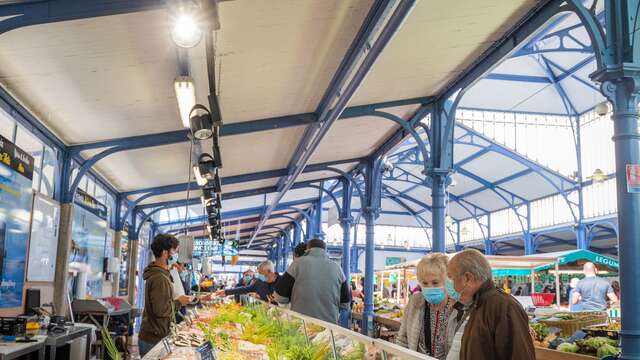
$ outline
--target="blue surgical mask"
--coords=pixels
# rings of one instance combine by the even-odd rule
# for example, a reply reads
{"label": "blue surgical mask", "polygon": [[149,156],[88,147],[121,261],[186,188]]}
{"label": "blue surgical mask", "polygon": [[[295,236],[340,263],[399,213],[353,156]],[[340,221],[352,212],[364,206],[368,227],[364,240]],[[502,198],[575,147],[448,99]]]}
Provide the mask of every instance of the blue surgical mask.
{"label": "blue surgical mask", "polygon": [[456,301],[460,301],[460,296],[459,292],[455,290],[454,284],[452,280],[448,278],[445,281],[446,289],[448,293],[449,297],[450,297]]}
{"label": "blue surgical mask", "polygon": [[251,281],[252,277],[250,276],[244,276],[244,282],[247,283]]}
{"label": "blue surgical mask", "polygon": [[436,305],[440,304],[444,301],[445,297],[445,293],[443,288],[437,287],[430,287],[426,288],[422,288],[422,294],[425,299],[428,303]]}
{"label": "blue surgical mask", "polygon": [[170,266],[176,263],[177,263],[179,257],[177,253],[173,253],[175,254],[171,254],[168,260],[168,265]]}
{"label": "blue surgical mask", "polygon": [[260,274],[256,274],[255,278],[261,281],[266,282],[267,280],[267,279],[264,275]]}

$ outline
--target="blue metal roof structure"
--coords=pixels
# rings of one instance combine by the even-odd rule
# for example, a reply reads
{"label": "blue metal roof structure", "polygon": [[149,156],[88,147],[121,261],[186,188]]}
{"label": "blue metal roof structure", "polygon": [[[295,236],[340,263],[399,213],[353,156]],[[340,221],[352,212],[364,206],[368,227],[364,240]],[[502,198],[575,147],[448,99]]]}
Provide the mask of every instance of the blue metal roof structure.
{"label": "blue metal roof structure", "polygon": [[[636,88],[612,82],[618,76],[634,79],[635,42],[619,40],[631,36],[624,15],[633,18],[630,4],[596,1],[588,8],[580,1],[509,1],[480,9],[472,1],[434,2],[367,0],[321,2],[311,12],[305,0],[288,7],[261,4],[258,10],[239,0],[218,3],[223,30],[214,47],[202,44],[186,53],[176,52],[168,37],[165,1],[56,1],[34,0],[0,5],[0,73],[2,109],[59,153],[55,199],[68,204],[83,177],[88,174],[107,189],[125,211],[114,211],[116,231],[128,221],[137,235],[146,219],[173,232],[185,226],[204,236],[196,186],[185,172],[193,157],[212,144],[191,144],[178,120],[171,84],[175,75],[187,69],[197,80],[197,100],[219,96],[225,123],[221,129],[224,165],[222,182],[224,231],[246,246],[264,250],[279,261],[303,235],[308,238],[322,234],[323,209],[336,207],[346,231],[356,222],[367,223],[367,295],[372,289],[373,223],[422,226],[433,240],[424,250],[442,251],[450,239],[449,250],[478,246],[488,254],[545,252],[575,247],[616,254],[616,237],[637,232],[632,222],[617,221],[613,216],[585,218],[581,191],[590,183],[578,164],[575,177],[553,170],[456,120],[456,111],[471,110],[566,116],[571,121],[577,158],[581,151],[579,118],[605,100],[593,78],[600,82],[617,115],[631,95],[621,92]],[[558,196],[570,211],[569,221],[544,228],[532,228],[531,207],[535,201]],[[520,230],[495,237],[489,214],[508,210]],[[476,241],[461,242],[461,222],[473,221],[483,236]],[[622,216],[634,215],[632,195],[618,193]],[[211,62],[218,66],[218,88],[208,80]],[[627,150],[616,165],[635,163],[636,153]],[[348,269],[349,242],[343,248],[344,269]],[[445,212],[454,224],[443,225]],[[417,36],[427,45],[415,47]],[[476,22],[455,21],[473,16]],[[615,26],[604,34],[603,24]],[[632,110],[618,116],[635,116]],[[637,245],[626,242],[627,251]]]}

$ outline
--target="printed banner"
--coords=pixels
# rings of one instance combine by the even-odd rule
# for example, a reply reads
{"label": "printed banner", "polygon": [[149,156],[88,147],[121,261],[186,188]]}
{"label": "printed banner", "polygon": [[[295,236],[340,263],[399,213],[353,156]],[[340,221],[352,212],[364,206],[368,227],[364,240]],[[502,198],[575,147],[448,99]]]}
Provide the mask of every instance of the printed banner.
{"label": "printed banner", "polygon": [[21,307],[26,264],[26,259],[29,225],[31,219],[32,197],[33,158],[0,135],[0,300],[0,308],[12,308]]}

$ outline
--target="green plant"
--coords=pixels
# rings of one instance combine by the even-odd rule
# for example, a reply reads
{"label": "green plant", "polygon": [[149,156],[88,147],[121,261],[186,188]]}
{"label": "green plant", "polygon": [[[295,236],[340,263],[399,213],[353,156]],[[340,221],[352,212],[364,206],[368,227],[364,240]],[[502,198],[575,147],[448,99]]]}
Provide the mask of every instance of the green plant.
{"label": "green plant", "polygon": [[107,353],[109,357],[113,360],[122,360],[120,353],[117,348],[114,341],[109,332],[105,327],[101,327],[101,331],[102,341],[105,347]]}

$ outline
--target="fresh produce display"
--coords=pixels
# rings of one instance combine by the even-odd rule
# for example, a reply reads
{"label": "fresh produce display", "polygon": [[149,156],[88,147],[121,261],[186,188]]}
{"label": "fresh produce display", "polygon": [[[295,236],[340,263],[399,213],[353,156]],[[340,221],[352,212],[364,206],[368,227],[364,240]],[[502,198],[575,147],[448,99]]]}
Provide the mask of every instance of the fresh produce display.
{"label": "fresh produce display", "polygon": [[[548,325],[542,322],[536,322],[530,323],[531,331],[535,346],[559,351],[594,356],[601,358],[608,355],[615,355],[621,352],[616,339],[604,336],[594,336],[588,331],[578,331],[570,337],[560,337],[561,333],[560,329]],[[549,318],[572,320],[579,319],[580,313],[573,316],[567,316],[567,314],[555,314]],[[619,324],[612,323],[612,324],[590,327],[606,331],[608,329],[612,330],[619,328]]]}
{"label": "fresh produce display", "polygon": [[[195,347],[210,342],[216,350],[217,359],[224,360],[250,359],[255,360],[321,360],[334,358],[332,344],[335,344],[337,358],[343,360],[366,359],[366,345],[339,334],[332,334],[331,331],[317,324],[305,323],[298,319],[285,318],[277,308],[257,304],[246,306],[231,304],[218,304],[200,311],[197,318],[190,325],[182,324],[177,327],[174,341],[174,345],[188,348]],[[191,358],[189,357],[176,357],[172,353],[168,358]]]}

